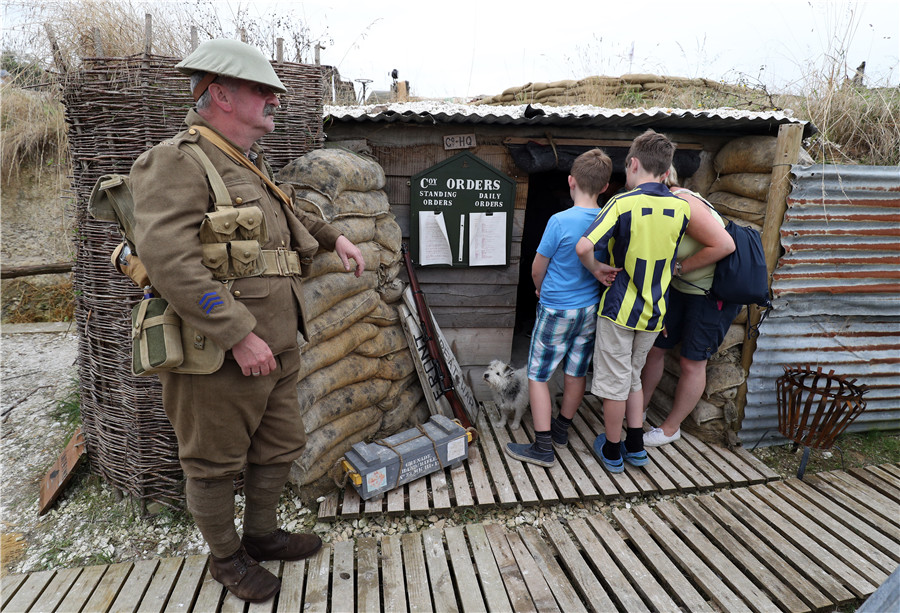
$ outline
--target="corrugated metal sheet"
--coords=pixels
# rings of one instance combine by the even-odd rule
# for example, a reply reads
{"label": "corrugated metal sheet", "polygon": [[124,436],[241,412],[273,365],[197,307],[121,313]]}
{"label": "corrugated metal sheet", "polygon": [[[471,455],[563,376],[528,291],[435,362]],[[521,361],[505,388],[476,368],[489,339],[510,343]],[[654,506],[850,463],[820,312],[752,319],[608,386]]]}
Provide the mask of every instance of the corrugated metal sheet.
{"label": "corrugated metal sheet", "polygon": [[850,425],[849,431],[900,430],[900,167],[818,166],[792,167],[792,188],[780,237],[785,250],[773,277],[774,310],[762,326],[748,380],[748,393],[740,439],[747,445],[784,443],[777,427],[776,379],[783,374],[783,365],[812,364],[868,386],[866,410]]}
{"label": "corrugated metal sheet", "polygon": [[587,105],[556,107],[537,104],[530,105],[498,106],[456,104],[437,101],[418,102],[360,106],[325,106],[324,113],[327,121],[371,123],[462,124],[524,125],[537,126],[570,126],[612,129],[634,128],[675,129],[692,131],[722,131],[758,134],[767,133],[776,134],[779,125],[790,123],[803,124],[805,138],[818,131],[811,123],[794,118],[787,113],[777,111],[753,112],[723,108],[700,110],[664,108],[638,109],[611,109]]}

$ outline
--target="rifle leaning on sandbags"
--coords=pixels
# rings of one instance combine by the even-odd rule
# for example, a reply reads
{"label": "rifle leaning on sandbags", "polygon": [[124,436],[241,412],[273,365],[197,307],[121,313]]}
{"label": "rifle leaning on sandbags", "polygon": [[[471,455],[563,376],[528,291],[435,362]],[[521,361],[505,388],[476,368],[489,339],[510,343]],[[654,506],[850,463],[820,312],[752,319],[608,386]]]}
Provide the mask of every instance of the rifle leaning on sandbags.
{"label": "rifle leaning on sandbags", "polygon": [[464,428],[468,429],[472,427],[464,405],[458,396],[454,382],[446,361],[438,345],[436,332],[421,289],[416,278],[408,248],[406,244],[402,244],[401,249],[409,279],[410,287],[429,358],[435,367],[438,374],[439,393],[446,398],[452,410],[454,416]]}

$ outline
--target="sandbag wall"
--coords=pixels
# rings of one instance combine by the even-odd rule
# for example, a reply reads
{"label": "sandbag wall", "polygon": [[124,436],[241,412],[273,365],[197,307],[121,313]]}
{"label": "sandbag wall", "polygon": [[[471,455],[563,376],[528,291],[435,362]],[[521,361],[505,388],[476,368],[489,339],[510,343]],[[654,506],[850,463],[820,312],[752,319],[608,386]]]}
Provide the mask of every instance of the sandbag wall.
{"label": "sandbag wall", "polygon": [[[684,184],[689,188],[705,196],[722,216],[739,224],[762,230],[776,151],[777,137],[754,135],[730,140],[713,155],[701,155],[700,169]],[[706,386],[700,402],[683,424],[686,430],[709,442],[728,443],[736,441],[738,409],[735,403],[739,388],[747,376],[741,365],[748,311],[745,306],[730,327],[722,344],[708,362]],[[666,355],[665,372],[652,403],[665,414],[672,405],[675,388],[680,372],[677,347]],[[801,149],[801,163],[813,161]]]}
{"label": "sandbag wall", "polygon": [[428,409],[397,309],[405,283],[397,277],[403,265],[401,253],[401,230],[392,213],[384,190],[385,174],[378,162],[342,149],[321,149],[309,153],[286,165],[276,176],[277,182],[293,185],[295,206],[334,225],[362,251],[366,266],[360,279],[346,270],[334,252],[319,252],[302,284],[309,339],[301,348],[302,362],[298,385],[298,395],[308,438],[304,454],[295,462],[291,480],[301,487],[323,478],[354,442],[386,436],[427,418]]}
{"label": "sandbag wall", "polygon": [[747,95],[748,89],[707,79],[666,76],[647,74],[627,74],[620,77],[592,76],[579,80],[562,80],[548,83],[536,82],[508,88],[501,93],[475,101],[475,105],[510,105],[536,103],[557,106],[604,103],[611,98],[620,98],[629,105],[670,99],[682,90],[694,88],[725,95]]}

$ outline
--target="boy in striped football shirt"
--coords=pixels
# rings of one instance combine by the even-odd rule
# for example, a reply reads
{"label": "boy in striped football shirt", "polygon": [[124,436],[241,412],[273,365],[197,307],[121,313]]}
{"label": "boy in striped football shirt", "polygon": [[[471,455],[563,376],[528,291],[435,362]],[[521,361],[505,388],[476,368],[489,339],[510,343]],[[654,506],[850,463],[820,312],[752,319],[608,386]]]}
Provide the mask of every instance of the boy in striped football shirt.
{"label": "boy in striped football shirt", "polygon": [[[601,263],[623,269],[602,295],[598,311],[597,328],[593,361],[594,371],[591,392],[603,399],[605,433],[598,436],[593,444],[595,452],[610,472],[623,472],[625,460],[636,466],[645,465],[648,461],[642,438],[643,397],[640,376],[647,354],[663,326],[668,288],[674,273],[675,253],[689,223],[690,207],[686,202],[672,195],[664,183],[673,159],[675,144],[662,134],[649,129],[633,141],[626,158],[626,192],[613,197],[604,207],[576,245],[576,252],[583,265],[599,280],[604,275]],[[627,422],[626,437],[622,442],[623,417]]]}

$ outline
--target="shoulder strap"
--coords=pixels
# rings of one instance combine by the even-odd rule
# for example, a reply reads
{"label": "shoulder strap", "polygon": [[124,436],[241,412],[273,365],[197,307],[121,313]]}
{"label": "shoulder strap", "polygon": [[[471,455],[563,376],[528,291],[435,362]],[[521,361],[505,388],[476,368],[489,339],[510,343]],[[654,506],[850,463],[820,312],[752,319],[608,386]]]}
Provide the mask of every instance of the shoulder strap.
{"label": "shoulder strap", "polygon": [[185,142],[184,145],[197,155],[206,173],[214,194],[216,208],[229,207],[233,206],[230,196],[220,175],[209,158],[203,151],[201,147],[195,143],[191,142]]}
{"label": "shoulder strap", "polygon": [[292,207],[292,203],[289,197],[279,188],[255,165],[242,153],[213,130],[204,126],[196,125],[191,127],[195,129],[208,140],[236,162],[244,166],[257,174],[286,206]]}

